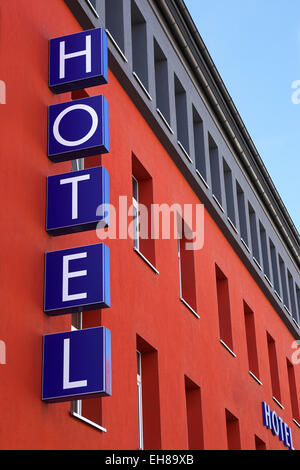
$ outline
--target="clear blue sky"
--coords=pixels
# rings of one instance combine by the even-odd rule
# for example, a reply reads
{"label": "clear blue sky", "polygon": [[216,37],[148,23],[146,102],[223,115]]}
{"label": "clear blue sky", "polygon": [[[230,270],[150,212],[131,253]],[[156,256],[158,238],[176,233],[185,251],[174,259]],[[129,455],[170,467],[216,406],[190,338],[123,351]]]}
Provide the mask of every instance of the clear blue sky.
{"label": "clear blue sky", "polygon": [[300,80],[300,0],[215,0],[208,2],[201,0],[184,0],[192,17],[241,116],[298,230],[300,229],[300,104],[294,105],[291,98],[293,92],[292,83],[296,80]]}

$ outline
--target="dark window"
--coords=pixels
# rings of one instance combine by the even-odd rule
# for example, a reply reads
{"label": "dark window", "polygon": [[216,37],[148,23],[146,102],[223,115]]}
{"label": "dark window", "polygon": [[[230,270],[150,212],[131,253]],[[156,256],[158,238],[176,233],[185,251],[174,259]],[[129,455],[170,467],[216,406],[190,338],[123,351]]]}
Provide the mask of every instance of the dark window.
{"label": "dark window", "polygon": [[155,240],[151,236],[151,207],[153,203],[153,181],[151,176],[134,154],[132,157],[132,180],[133,202],[133,220],[134,242],[134,246],[140,253],[144,255],[151,264],[155,267]]}
{"label": "dark window", "polygon": [[235,416],[226,409],[225,412],[226,420],[227,438],[228,446],[228,450],[240,450],[241,448],[240,432],[239,421]]}
{"label": "dark window", "polygon": [[228,280],[218,266],[216,264],[216,279],[217,293],[218,311],[219,319],[220,339],[224,341],[227,346],[233,351],[232,327],[231,323],[231,319],[230,302]]}
{"label": "dark window", "polygon": [[238,210],[240,229],[241,238],[246,244],[248,247],[248,238],[247,221],[246,217],[245,200],[244,193],[241,187],[237,181],[236,184],[237,198],[238,206]]}
{"label": "dark window", "polygon": [[204,133],[203,128],[203,122],[200,116],[196,110],[193,105],[193,122],[194,140],[195,158],[196,170],[198,171],[205,181],[207,181],[206,167],[205,156]]}
{"label": "dark window", "polygon": [[285,306],[289,309],[289,300],[288,295],[287,282],[286,273],[285,264],[283,260],[279,254],[279,267],[281,280],[282,292],[283,301]]}
{"label": "dark window", "polygon": [[138,8],[134,0],[132,0],[131,5],[131,16],[132,38],[132,48],[133,70],[137,77],[144,87],[148,90],[148,63],[147,56],[148,58],[147,49],[147,29],[146,22],[142,14]]}
{"label": "dark window", "polygon": [[147,450],[152,449],[161,449],[161,435],[160,412],[159,380],[158,369],[158,352],[152,346],[139,336],[137,336],[137,350],[140,355],[140,361],[137,353],[138,375],[141,379],[142,407],[142,413],[139,417],[139,425],[141,425],[141,415],[142,417],[142,439],[143,449]]}
{"label": "dark window", "polygon": [[271,379],[272,387],[272,393],[275,398],[280,401],[281,398],[280,387],[278,368],[277,356],[276,349],[275,341],[274,340],[268,332],[267,333],[267,341],[268,349],[269,363]]}
{"label": "dark window", "polygon": [[187,104],[186,92],[180,82],[176,75],[174,77],[175,96],[176,114],[177,134],[177,138],[180,144],[187,153],[189,153],[189,142],[188,127]]}
{"label": "dark window", "polygon": [[249,210],[250,231],[251,233],[252,253],[253,256],[258,263],[260,263],[259,245],[258,238],[256,215],[254,210],[250,203],[248,204]]}
{"label": "dark window", "polygon": [[293,317],[297,322],[297,315],[296,300],[295,296],[294,283],[293,278],[290,272],[288,270],[288,285],[290,297],[290,302],[291,312]]}
{"label": "dark window", "polygon": [[170,125],[170,115],[169,92],[168,67],[167,59],[163,52],[154,38],[154,52],[155,74],[156,98],[156,106],[167,122]]}
{"label": "dark window", "polygon": [[179,264],[180,286],[180,298],[188,304],[195,312],[197,311],[196,292],[195,268],[194,255],[194,250],[188,249],[191,242],[191,230],[180,217],[179,219],[179,223],[180,231],[179,229],[178,250]]}
{"label": "dark window", "polygon": [[272,271],[274,288],[278,295],[280,296],[280,288],[279,281],[278,268],[276,251],[275,247],[272,241],[270,239],[270,247],[271,259]]}
{"label": "dark window", "polygon": [[300,289],[296,284],[296,299],[298,310],[298,321],[296,318],[296,321],[300,322]]}
{"label": "dark window", "polygon": [[268,251],[267,240],[266,231],[264,227],[260,221],[259,223],[260,237],[262,253],[263,271],[266,276],[270,281],[270,271],[269,260]]}
{"label": "dark window", "polygon": [[216,144],[212,138],[209,133],[208,137],[209,145],[209,154],[210,164],[211,178],[212,192],[214,197],[216,198],[220,205],[222,205],[221,181],[220,178],[220,170],[219,157],[218,148]]}
{"label": "dark window", "polygon": [[185,377],[185,388],[186,402],[187,418],[188,440],[188,446],[189,450],[203,450],[203,432],[202,415],[201,396],[201,392],[199,387],[192,381],[187,377]]}
{"label": "dark window", "polygon": [[259,438],[259,437],[255,435],[255,450],[266,450],[266,445],[264,441]]}
{"label": "dark window", "polygon": [[292,415],[294,419],[298,422],[300,422],[299,409],[296,380],[295,376],[295,372],[293,364],[287,359],[287,368],[289,384],[290,397],[291,401]]}
{"label": "dark window", "polygon": [[225,192],[226,199],[227,215],[232,223],[236,225],[235,207],[234,202],[233,188],[232,177],[232,172],[230,168],[224,158],[223,159],[223,170],[224,174]]}
{"label": "dark window", "polygon": [[105,22],[106,28],[122,52],[124,53],[124,26],[123,5],[123,0],[113,0],[113,8],[111,0],[105,0]]}
{"label": "dark window", "polygon": [[254,313],[246,303],[247,302],[243,302],[244,306],[244,313],[245,325],[247,345],[248,356],[249,370],[259,379],[259,368],[258,361],[257,346],[256,337],[255,324]]}

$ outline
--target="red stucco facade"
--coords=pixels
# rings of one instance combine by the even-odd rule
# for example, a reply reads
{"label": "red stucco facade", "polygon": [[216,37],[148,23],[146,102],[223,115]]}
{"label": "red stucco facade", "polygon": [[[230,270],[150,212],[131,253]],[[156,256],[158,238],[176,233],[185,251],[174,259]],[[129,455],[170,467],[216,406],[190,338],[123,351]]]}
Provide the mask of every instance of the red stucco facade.
{"label": "red stucco facade", "polygon": [[[41,401],[42,339],[43,334],[71,330],[71,315],[49,317],[43,312],[44,252],[99,242],[95,231],[56,237],[49,236],[45,230],[46,194],[46,176],[71,171],[71,162],[56,164],[47,159],[47,105],[70,100],[71,94],[54,95],[48,88],[48,40],[53,37],[78,32],[81,28],[63,1],[19,0],[0,4],[0,35],[1,79],[7,83],[6,105],[0,105],[2,180],[0,187],[1,213],[1,308],[0,339],[6,343],[6,364],[0,365],[0,448],[5,449],[138,449],[137,371],[136,366],[137,336],[155,348],[155,374],[147,378],[148,368],[145,364],[145,404],[147,392],[154,407],[144,409],[145,431],[145,448],[189,449],[188,434],[185,376],[201,389],[201,412],[198,416],[199,441],[205,449],[228,449],[225,413],[226,409],[239,420],[241,449],[255,449],[255,435],[265,442],[267,449],[286,449],[281,441],[262,425],[261,401],[265,401],[292,429],[294,448],[300,449],[300,429],[293,421],[286,359],[291,360],[294,339],[209,214],[205,210],[204,247],[195,253],[196,310],[201,319],[196,318],[179,299],[179,285],[177,240],[155,240],[155,266],[160,274],[155,273],[133,249],[132,240],[107,240],[111,258],[111,309],[83,313],[83,327],[103,325],[110,329],[112,340],[112,396],[101,399],[102,416],[101,424],[107,429],[105,433],[71,416],[69,403],[46,404]],[[117,80],[110,71],[108,85],[87,90],[90,95],[104,94],[109,104],[110,154],[86,159],[86,166],[102,164],[109,171],[111,203],[118,207],[119,195],[126,195],[131,202],[132,153],[136,156],[153,179],[153,203],[200,203],[195,194]],[[215,264],[228,278],[234,357],[220,342]],[[254,311],[260,384],[249,374],[243,302]],[[282,409],[273,401],[266,332],[275,340],[278,364]],[[300,388],[300,366],[295,366],[296,384]],[[99,405],[91,400],[89,414]]]}

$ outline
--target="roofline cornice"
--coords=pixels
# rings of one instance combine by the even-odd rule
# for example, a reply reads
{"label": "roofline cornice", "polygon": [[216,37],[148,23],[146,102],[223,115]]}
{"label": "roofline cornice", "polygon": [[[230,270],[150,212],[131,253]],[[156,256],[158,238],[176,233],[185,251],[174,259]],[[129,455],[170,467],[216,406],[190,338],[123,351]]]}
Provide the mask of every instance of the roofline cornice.
{"label": "roofline cornice", "polygon": [[266,210],[282,238],[296,264],[300,269],[300,236],[267,170],[225,85],[217,69],[183,0],[154,0],[157,6],[162,13],[178,44],[182,53],[185,57],[218,118],[222,127],[236,151],[242,165],[261,199]]}

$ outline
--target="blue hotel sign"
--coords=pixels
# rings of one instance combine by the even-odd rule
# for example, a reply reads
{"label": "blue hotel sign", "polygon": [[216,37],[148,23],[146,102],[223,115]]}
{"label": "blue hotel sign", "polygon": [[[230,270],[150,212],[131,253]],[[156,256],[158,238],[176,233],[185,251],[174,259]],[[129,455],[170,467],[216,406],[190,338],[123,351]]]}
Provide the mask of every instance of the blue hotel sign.
{"label": "blue hotel sign", "polygon": [[107,38],[105,31],[100,28],[99,28],[49,40],[49,87],[55,93],[60,93],[108,83]]}
{"label": "blue hotel sign", "polygon": [[108,119],[108,103],[104,96],[98,95],[99,96],[90,97],[68,102],[53,105],[48,107],[48,158],[55,162],[59,162],[76,159],[109,152]]}
{"label": "blue hotel sign", "polygon": [[42,390],[42,400],[50,402],[67,401],[79,398],[86,398],[106,396],[111,395],[111,346],[110,331],[103,327],[93,328],[46,335],[43,338],[43,367]]}
{"label": "blue hotel sign", "polygon": [[45,253],[45,277],[44,310],[46,314],[53,315],[57,315],[70,313],[74,313],[80,311],[110,307],[110,264],[109,249],[103,242],[95,245],[91,245]]}
{"label": "blue hotel sign", "polygon": [[[52,402],[111,395],[111,348],[110,331],[103,327],[99,327],[46,335],[43,338],[43,361],[42,400]],[[59,315],[88,310],[110,307],[110,257],[108,247],[102,243],[45,253],[44,311],[49,315]],[[46,231],[53,236],[94,229],[100,222],[100,228],[109,225],[109,177],[105,168],[97,167],[79,171],[49,176],[47,180],[47,210]],[[56,104],[48,107],[48,157],[54,162],[61,162],[109,152],[108,117],[108,103],[103,95],[90,97]],[[93,30],[53,39],[49,43],[49,87],[55,93],[61,93],[107,83],[108,79],[107,52],[107,40],[105,32],[99,28]]]}
{"label": "blue hotel sign", "polygon": [[47,213],[46,228],[47,232],[53,235],[59,235],[95,229],[99,223],[101,227],[105,227],[109,225],[109,176],[107,170],[103,167],[97,167],[88,169],[57,175],[47,177]]}
{"label": "blue hotel sign", "polygon": [[285,446],[291,450],[295,450],[293,446],[292,432],[290,427],[282,420],[282,418],[277,415],[275,411],[271,411],[270,407],[265,403],[267,402],[262,402],[262,406],[263,422],[264,426],[271,430],[274,436],[278,436],[279,440],[283,442]]}

